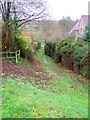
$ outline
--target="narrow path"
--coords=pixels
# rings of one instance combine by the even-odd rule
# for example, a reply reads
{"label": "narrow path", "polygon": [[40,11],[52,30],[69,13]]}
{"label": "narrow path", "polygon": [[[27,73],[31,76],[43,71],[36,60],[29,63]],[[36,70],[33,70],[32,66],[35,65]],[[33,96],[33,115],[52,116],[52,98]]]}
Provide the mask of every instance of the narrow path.
{"label": "narrow path", "polygon": [[[61,72],[58,65],[54,63],[52,59],[44,54],[44,50],[43,47],[42,47],[39,52],[39,58],[43,65],[47,70],[48,71],[49,71],[58,75],[62,74],[61,73]],[[43,59],[42,60],[42,58],[43,58]]]}
{"label": "narrow path", "polygon": [[[64,68],[65,67],[61,67],[53,61],[54,60],[44,54],[44,46],[39,50],[38,55],[38,56],[45,69],[47,69],[47,71],[53,74],[53,73],[60,77],[64,76],[63,75],[67,76],[68,74],[68,72],[71,72],[69,70]],[[71,77],[72,79],[72,75],[71,74],[73,73],[69,74],[69,77]],[[70,76],[70,75],[71,75],[71,76]]]}
{"label": "narrow path", "polygon": [[87,82],[84,82],[87,80],[81,76],[74,73],[69,70],[64,68],[65,67],[60,67],[58,64],[54,63],[54,61],[49,57],[44,54],[44,45],[39,51],[37,54],[39,58],[45,69],[46,69],[49,74],[53,75],[53,79],[57,79],[65,82],[73,86],[74,84],[75,87],[80,89],[85,88],[87,89]]}

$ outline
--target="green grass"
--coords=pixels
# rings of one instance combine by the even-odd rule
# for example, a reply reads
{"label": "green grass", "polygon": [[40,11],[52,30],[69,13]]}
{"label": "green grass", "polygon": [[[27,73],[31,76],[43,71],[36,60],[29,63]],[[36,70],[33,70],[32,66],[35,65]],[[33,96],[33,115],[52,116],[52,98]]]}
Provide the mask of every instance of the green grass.
{"label": "green grass", "polygon": [[[73,75],[66,69],[58,67],[59,66],[55,64],[52,59],[44,55],[43,50],[43,48],[41,48],[37,54],[38,58],[39,58],[43,65],[43,66],[52,77],[52,81],[51,79],[47,85],[46,85],[41,89],[39,89],[31,84],[30,82],[24,83],[24,79],[23,77],[21,78],[13,79],[9,77],[8,78],[3,80],[2,91],[3,100],[2,115],[3,118],[64,118],[62,117],[69,118],[88,118],[88,86],[87,82],[83,82],[86,80],[80,76],[74,75],[73,73]],[[45,64],[44,59],[45,58],[46,58],[47,64]]]}
{"label": "green grass", "polygon": [[55,93],[55,94],[47,92],[47,91],[36,89],[38,88],[33,87],[30,83],[26,83],[26,84],[22,81],[18,81],[10,79],[7,79],[3,85],[3,89],[2,87],[3,93],[2,92],[3,98],[3,106],[2,113],[3,118],[33,118],[37,117],[41,118],[56,117],[61,117],[61,118],[65,116],[67,118],[81,118],[86,117],[88,116],[87,112],[88,113],[87,109],[88,109],[87,99],[87,95],[85,95],[81,96],[77,93],[72,94],[72,92],[70,95],[66,93]]}

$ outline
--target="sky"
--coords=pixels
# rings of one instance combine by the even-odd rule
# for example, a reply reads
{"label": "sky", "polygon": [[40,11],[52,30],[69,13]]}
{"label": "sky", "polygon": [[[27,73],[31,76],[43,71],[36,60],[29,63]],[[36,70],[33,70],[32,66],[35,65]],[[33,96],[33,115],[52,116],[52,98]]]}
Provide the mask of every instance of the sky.
{"label": "sky", "polygon": [[47,0],[48,2],[49,10],[52,17],[52,19],[59,20],[63,18],[64,15],[64,17],[69,16],[73,19],[76,20],[77,19],[81,19],[79,18],[83,15],[88,15],[88,3],[90,0]]}

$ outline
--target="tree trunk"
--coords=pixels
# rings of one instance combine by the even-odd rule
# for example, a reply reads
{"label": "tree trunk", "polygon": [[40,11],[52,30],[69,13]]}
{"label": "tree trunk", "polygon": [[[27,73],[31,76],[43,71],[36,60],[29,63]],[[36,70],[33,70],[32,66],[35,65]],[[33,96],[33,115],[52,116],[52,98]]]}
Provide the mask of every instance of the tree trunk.
{"label": "tree trunk", "polygon": [[10,26],[11,19],[10,16],[10,12],[11,2],[4,2],[4,6],[6,11],[5,10],[4,16],[2,28],[2,45],[3,49],[1,50],[6,51],[14,51],[14,47],[15,49],[14,44],[14,39],[13,30],[13,26]]}

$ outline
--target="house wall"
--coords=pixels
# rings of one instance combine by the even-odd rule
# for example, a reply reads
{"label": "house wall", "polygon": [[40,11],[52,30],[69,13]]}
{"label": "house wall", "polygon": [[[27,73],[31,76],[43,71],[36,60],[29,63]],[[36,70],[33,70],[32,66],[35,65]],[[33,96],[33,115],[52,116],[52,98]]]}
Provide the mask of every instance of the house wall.
{"label": "house wall", "polygon": [[85,28],[85,24],[83,20],[82,18],[79,24],[79,33],[83,33]]}
{"label": "house wall", "polygon": [[82,15],[80,20],[72,29],[74,39],[78,39],[81,35],[79,34],[83,34],[86,26],[88,26],[88,17],[89,16],[85,15],[86,16]]}

